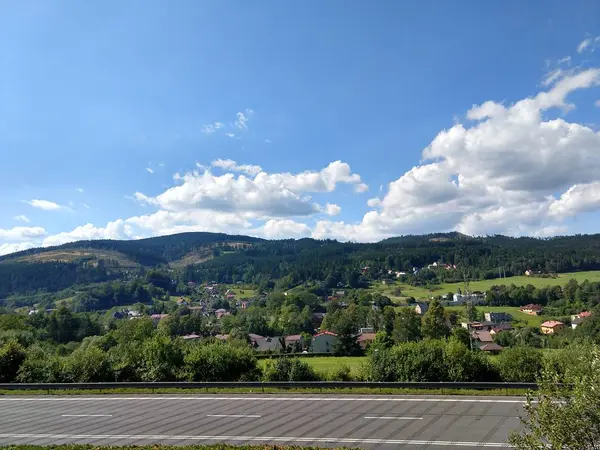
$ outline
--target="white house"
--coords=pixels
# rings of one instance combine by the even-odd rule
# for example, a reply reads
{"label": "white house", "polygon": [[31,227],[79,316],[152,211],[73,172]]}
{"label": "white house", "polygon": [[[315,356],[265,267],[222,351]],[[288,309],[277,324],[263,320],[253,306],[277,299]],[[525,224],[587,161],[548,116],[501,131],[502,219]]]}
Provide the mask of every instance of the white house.
{"label": "white house", "polygon": [[314,353],[332,353],[337,342],[337,334],[329,331],[323,331],[313,336],[311,347],[311,351]]}

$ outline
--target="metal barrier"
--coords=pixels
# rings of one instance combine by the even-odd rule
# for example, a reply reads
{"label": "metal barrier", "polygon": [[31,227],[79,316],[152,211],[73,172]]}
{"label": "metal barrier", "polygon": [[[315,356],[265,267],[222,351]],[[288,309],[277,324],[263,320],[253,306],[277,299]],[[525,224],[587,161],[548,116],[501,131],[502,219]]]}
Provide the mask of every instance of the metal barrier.
{"label": "metal barrier", "polygon": [[252,388],[256,389],[281,388],[287,389],[302,388],[323,389],[360,388],[383,389],[448,389],[499,390],[522,389],[537,390],[537,383],[474,382],[347,382],[325,381],[323,382],[113,382],[91,383],[0,383],[0,390],[66,390],[70,389],[85,390],[140,389],[200,389],[223,388]]}

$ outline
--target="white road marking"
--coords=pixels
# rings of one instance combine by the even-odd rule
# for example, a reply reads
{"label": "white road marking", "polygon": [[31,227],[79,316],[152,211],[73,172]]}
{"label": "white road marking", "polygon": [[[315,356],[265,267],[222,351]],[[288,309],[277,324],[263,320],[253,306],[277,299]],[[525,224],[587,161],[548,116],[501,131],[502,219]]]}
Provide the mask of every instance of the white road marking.
{"label": "white road marking", "polygon": [[363,418],[367,419],[371,419],[392,420],[423,420],[423,418],[421,417],[409,417],[379,416],[366,416]]}
{"label": "white road marking", "polygon": [[112,415],[102,414],[63,414],[62,417],[112,417]]}
{"label": "white road marking", "polygon": [[224,417],[243,418],[259,418],[262,416],[258,415],[250,415],[222,414],[208,414],[205,416],[210,417]]}
{"label": "white road marking", "polygon": [[410,439],[373,439],[325,437],[265,436],[240,436],[232,435],[216,436],[206,435],[202,436],[154,435],[106,435],[84,434],[0,434],[0,438],[25,439],[47,439],[58,440],[65,439],[69,440],[90,439],[123,440],[150,440],[154,441],[161,440],[222,441],[280,442],[310,442],[352,444],[373,444],[382,445],[386,444],[401,445],[417,445],[467,447],[478,448],[512,448],[508,443],[487,442],[455,441],[418,440]]}
{"label": "white road marking", "polygon": [[377,402],[416,402],[420,403],[427,402],[476,403],[495,403],[524,404],[526,399],[506,399],[501,397],[495,398],[437,398],[425,397],[421,398],[417,397],[413,398],[393,397],[354,397],[350,398],[336,397],[272,397],[268,396],[260,397],[210,397],[206,396],[202,397],[146,397],[142,396],[134,397],[79,397],[75,396],[69,397],[49,397],[24,398],[6,397],[0,398],[0,402],[40,402],[63,401],[67,402],[88,401],[193,401],[210,401],[214,400],[225,401],[282,401],[333,402],[337,401],[342,402],[351,402],[355,401],[362,402],[368,401]]}

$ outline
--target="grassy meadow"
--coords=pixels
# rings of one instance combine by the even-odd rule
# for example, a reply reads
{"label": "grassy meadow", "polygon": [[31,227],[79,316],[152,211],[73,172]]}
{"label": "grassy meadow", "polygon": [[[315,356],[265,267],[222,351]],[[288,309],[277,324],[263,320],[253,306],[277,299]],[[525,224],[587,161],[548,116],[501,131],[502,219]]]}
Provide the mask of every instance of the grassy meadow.
{"label": "grassy meadow", "polygon": [[[302,360],[306,362],[314,368],[317,373],[325,376],[330,372],[336,369],[342,365],[346,365],[350,368],[352,377],[356,377],[360,370],[361,365],[366,361],[367,357],[358,356],[360,357],[320,357],[302,358]],[[258,361],[260,367],[263,368],[266,366],[268,359],[262,359]]]}

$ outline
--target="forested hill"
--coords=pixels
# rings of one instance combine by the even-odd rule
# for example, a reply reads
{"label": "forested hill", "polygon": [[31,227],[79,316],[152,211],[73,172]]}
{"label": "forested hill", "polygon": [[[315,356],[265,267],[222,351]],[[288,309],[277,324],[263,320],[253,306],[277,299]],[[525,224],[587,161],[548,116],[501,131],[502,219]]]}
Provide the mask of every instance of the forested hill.
{"label": "forested hill", "polygon": [[[149,268],[159,268],[169,272],[176,282],[196,281],[242,282],[285,288],[307,281],[318,281],[329,285],[334,282],[354,286],[385,277],[389,270],[406,272],[412,277],[413,268],[421,269],[416,276],[425,281],[460,281],[467,272],[470,279],[495,278],[501,269],[508,276],[530,269],[547,273],[600,269],[600,235],[582,235],[544,239],[507,237],[503,236],[471,237],[456,233],[396,237],[379,242],[362,244],[310,239],[271,241],[252,237],[210,233],[186,233],[174,235],[131,241],[104,240],[75,242],[56,247],[30,250],[0,257],[0,299],[12,294],[46,290],[50,292],[74,285],[114,280],[135,278]],[[451,265],[453,270],[441,270],[443,265]],[[427,266],[435,262],[438,266],[429,270]]]}

